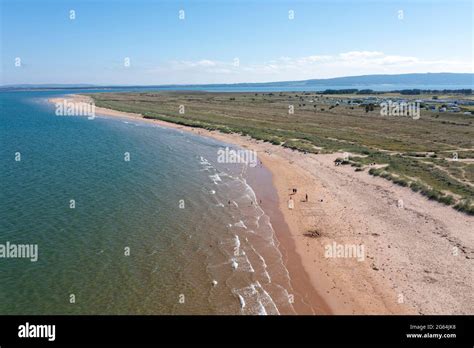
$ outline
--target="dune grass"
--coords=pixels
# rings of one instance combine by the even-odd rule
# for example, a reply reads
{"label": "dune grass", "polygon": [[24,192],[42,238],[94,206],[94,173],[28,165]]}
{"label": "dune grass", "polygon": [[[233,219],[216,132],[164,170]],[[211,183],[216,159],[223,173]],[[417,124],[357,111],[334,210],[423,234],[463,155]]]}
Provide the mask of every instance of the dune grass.
{"label": "dune grass", "polygon": [[[436,113],[422,109],[420,119],[416,120],[407,117],[381,116],[377,106],[367,113],[365,107],[348,105],[343,100],[354,95],[331,96],[308,92],[236,93],[178,92],[161,92],[122,93],[100,93],[90,94],[97,106],[128,112],[141,113],[145,118],[158,119],[183,125],[230,133],[237,133],[303,152],[316,153],[351,152],[350,164],[358,171],[368,168],[370,174],[385,178],[399,185],[408,187],[432,199],[467,213],[473,214],[474,188],[473,184],[474,176],[474,117],[460,113]],[[383,171],[369,167],[374,164],[384,165]]]}

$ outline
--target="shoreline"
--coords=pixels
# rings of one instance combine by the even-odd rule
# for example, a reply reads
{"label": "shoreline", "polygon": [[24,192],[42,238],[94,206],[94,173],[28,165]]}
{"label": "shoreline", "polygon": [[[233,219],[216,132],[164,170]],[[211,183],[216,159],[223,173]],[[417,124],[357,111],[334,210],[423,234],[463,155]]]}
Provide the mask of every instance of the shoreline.
{"label": "shoreline", "polygon": [[[264,175],[262,175],[262,168],[257,167],[248,169],[247,174],[247,182],[252,188],[258,200],[262,200],[259,204],[265,213],[270,219],[273,228],[278,249],[282,256],[282,260],[285,267],[288,272],[294,300],[293,307],[296,314],[311,315],[317,314],[322,315],[331,314],[331,310],[312,284],[310,278],[303,265],[300,256],[296,250],[296,246],[291,236],[291,233],[279,205],[279,200],[278,193],[274,184],[274,173],[263,164]],[[270,178],[266,177],[270,174]]]}
{"label": "shoreline", "polygon": [[[257,151],[259,159],[272,174],[272,183],[278,195],[278,210],[288,228],[279,233],[275,230],[292,282],[301,274],[306,274],[311,288],[308,293],[303,285],[294,290],[317,302],[312,307],[319,306],[324,314],[468,314],[474,312],[472,284],[473,264],[474,237],[468,233],[474,219],[427,199],[407,189],[395,185],[381,178],[375,178],[364,172],[356,173],[351,167],[335,167],[333,161],[342,154],[319,155],[305,154],[259,141],[236,134],[227,134],[179,125],[159,120],[145,119],[139,114],[134,114],[96,107],[96,114],[108,117],[128,118],[186,131]],[[366,251],[364,263],[352,258],[325,258],[325,247],[333,243],[357,245],[363,245]],[[88,96],[73,95],[48,101],[69,99],[77,103],[90,101]],[[294,210],[287,209],[292,187],[298,189],[294,197]],[[310,230],[317,230],[314,239],[303,235]],[[396,204],[401,198],[406,206],[400,210]],[[459,249],[458,255],[449,254],[455,247]],[[310,196],[308,202],[303,201],[306,193]],[[305,283],[304,279],[295,283]]]}
{"label": "shoreline", "polygon": [[[326,315],[332,313],[330,308],[314,287],[298,253],[290,231],[280,207],[278,193],[273,180],[275,173],[264,164],[265,170],[271,175],[272,179],[270,183],[262,181],[258,167],[252,168],[248,171],[248,181],[259,200],[263,195],[265,197],[260,204],[266,215],[270,218],[275,235],[278,249],[281,253],[285,268],[287,269],[290,277],[290,284],[292,288],[294,297],[293,307],[296,314],[309,315],[319,314],[320,315]],[[141,114],[126,113],[110,109],[96,107],[96,116],[109,118],[114,117],[158,125],[166,128],[170,128],[191,133],[195,135],[207,137],[223,142],[236,145],[234,141],[230,141],[225,138],[218,137],[216,133],[163,121],[143,118]],[[60,102],[66,99],[70,102],[78,103],[89,102],[88,97],[80,95],[69,95],[64,98],[51,98],[47,101],[51,103]]]}

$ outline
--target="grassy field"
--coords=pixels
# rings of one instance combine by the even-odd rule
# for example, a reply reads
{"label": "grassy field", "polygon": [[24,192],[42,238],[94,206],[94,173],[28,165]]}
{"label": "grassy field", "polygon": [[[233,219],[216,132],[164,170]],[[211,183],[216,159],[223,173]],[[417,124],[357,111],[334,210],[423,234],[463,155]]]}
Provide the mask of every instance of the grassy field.
{"label": "grassy field", "polygon": [[[354,166],[356,170],[368,170],[370,174],[380,176],[425,195],[429,198],[454,207],[469,214],[474,214],[474,116],[461,113],[435,112],[422,109],[420,118],[416,120],[408,117],[394,116],[381,116],[380,108],[376,106],[367,113],[365,107],[348,105],[345,98],[363,99],[369,96],[341,95],[324,95],[306,92],[240,93],[172,92],[147,92],[143,93],[107,93],[89,94],[94,98],[96,106],[143,114],[147,118],[155,118],[180,124],[225,132],[234,132],[297,150],[314,153],[346,152],[350,154],[342,163]],[[421,99],[419,96],[404,96],[404,98]],[[446,94],[443,98],[461,98]],[[471,95],[462,98],[472,99]],[[294,113],[289,112],[293,107]]]}

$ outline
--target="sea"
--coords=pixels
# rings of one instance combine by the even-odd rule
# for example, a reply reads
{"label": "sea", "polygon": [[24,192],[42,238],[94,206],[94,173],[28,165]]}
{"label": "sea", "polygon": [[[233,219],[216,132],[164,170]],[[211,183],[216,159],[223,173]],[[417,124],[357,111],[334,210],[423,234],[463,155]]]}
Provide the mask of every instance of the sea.
{"label": "sea", "polygon": [[[164,128],[155,124],[112,117],[56,116],[54,105],[47,99],[71,93],[66,90],[0,92],[0,245],[37,245],[37,259],[0,256],[0,314],[292,314],[294,310],[290,300],[292,292],[290,277],[282,259],[271,220],[262,208],[254,190],[248,182],[249,178],[263,177],[271,190],[271,175],[263,166],[250,163],[221,163],[218,151],[226,148],[238,150],[235,146],[180,130]],[[74,93],[92,91],[74,89]]]}

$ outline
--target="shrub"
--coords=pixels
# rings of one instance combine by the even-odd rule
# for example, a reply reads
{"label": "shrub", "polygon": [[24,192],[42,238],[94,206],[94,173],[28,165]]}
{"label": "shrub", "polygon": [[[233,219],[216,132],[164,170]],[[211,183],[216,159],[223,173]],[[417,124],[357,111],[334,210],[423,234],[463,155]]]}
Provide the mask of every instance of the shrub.
{"label": "shrub", "polygon": [[412,182],[410,183],[410,187],[414,192],[418,192],[422,190],[423,189],[423,185],[418,182]]}
{"label": "shrub", "polygon": [[454,206],[455,209],[461,212],[463,212],[469,215],[474,215],[474,206],[470,200],[465,200],[458,203]]}
{"label": "shrub", "polygon": [[369,169],[368,173],[371,175],[375,176],[379,176],[381,171],[380,169],[372,168],[370,169]]}
{"label": "shrub", "polygon": [[394,178],[393,181],[395,184],[405,187],[409,186],[408,185],[408,182],[405,180],[401,178]]}
{"label": "shrub", "polygon": [[446,196],[442,196],[437,200],[440,202],[448,206],[453,204],[454,203],[454,199],[453,196],[449,195],[444,195]]}

